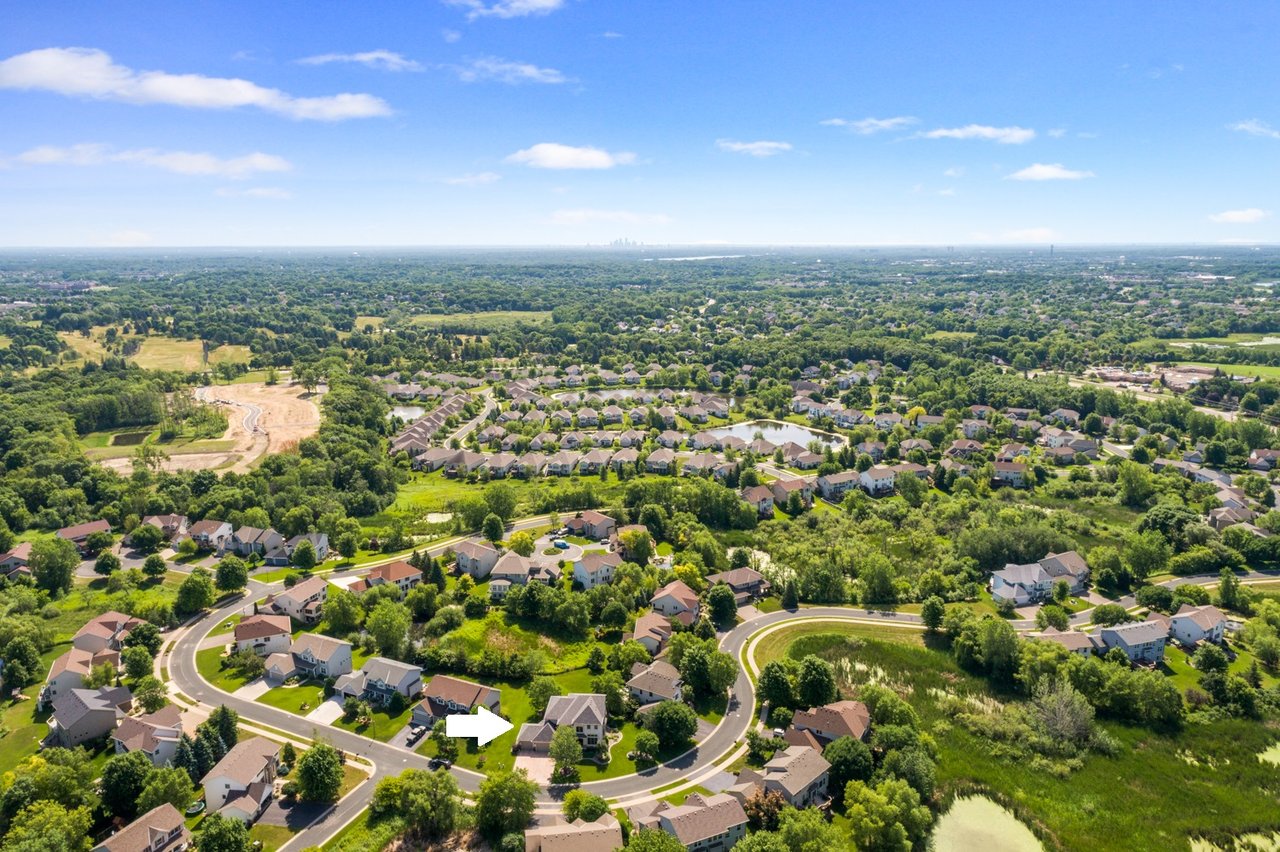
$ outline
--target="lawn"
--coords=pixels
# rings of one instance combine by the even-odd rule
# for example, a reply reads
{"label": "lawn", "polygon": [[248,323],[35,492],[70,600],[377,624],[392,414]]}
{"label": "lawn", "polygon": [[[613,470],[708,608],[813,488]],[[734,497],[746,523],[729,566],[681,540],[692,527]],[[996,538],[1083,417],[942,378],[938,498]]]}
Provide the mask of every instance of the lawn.
{"label": "lawn", "polygon": [[[204,348],[201,340],[184,340],[160,336],[148,336],[142,340],[139,350],[130,360],[144,369],[195,372],[205,370]],[[239,345],[219,346],[209,352],[208,364],[225,363],[248,363],[250,355],[248,347]]]}
{"label": "lawn", "polygon": [[379,852],[388,847],[404,830],[404,819],[396,814],[375,819],[367,809],[324,844],[321,848],[327,852]]}
{"label": "lawn", "polygon": [[232,633],[243,617],[243,614],[235,614],[227,620],[221,623],[207,635],[211,636],[223,635]]}
{"label": "lawn", "polygon": [[56,658],[70,649],[70,642],[62,642],[55,645],[41,656],[41,680],[21,690],[22,700],[7,700],[0,704],[0,766],[9,771],[24,759],[36,753],[40,742],[48,733],[47,720],[52,713],[36,711],[35,700],[43,685],[43,675]]}
{"label": "lawn", "polygon": [[152,601],[174,602],[179,584],[185,579],[185,575],[170,571],[160,582],[145,580],[137,590],[113,593],[106,591],[107,579],[95,577],[91,580],[76,578],[73,590],[60,599],[50,604],[59,612],[55,617],[46,621],[46,625],[54,634],[54,641],[68,640],[91,619],[107,611],[142,611]]}
{"label": "lawn", "polygon": [[291,840],[294,833],[286,827],[267,824],[260,822],[252,826],[249,833],[251,840],[260,842],[262,851],[269,852],[279,848]]}
{"label": "lawn", "polygon": [[[518,322],[531,323],[547,322],[552,316],[551,311],[493,311],[476,313],[426,314],[414,315],[411,320],[414,324],[432,327],[455,327],[487,329],[492,328],[506,328],[514,325]],[[373,318],[357,318],[357,330],[364,327],[358,320]]]}
{"label": "lawn", "polygon": [[1182,362],[1182,366],[1197,366],[1218,368],[1228,375],[1247,375],[1273,379],[1280,378],[1280,366],[1244,364],[1235,364],[1216,362]]}
{"label": "lawn", "polygon": [[393,715],[389,708],[373,708],[372,719],[368,725],[358,726],[354,721],[348,722],[340,718],[334,722],[334,726],[342,728],[384,743],[397,733],[409,722],[413,706],[412,702],[406,702],[406,708],[399,713]]}
{"label": "lawn", "polygon": [[[1227,720],[1193,724],[1172,735],[1105,721],[1100,725],[1121,744],[1115,756],[1086,755],[1080,768],[1063,778],[1034,766],[1030,760],[1016,759],[945,715],[938,697],[947,694],[1007,702],[1021,698],[993,692],[985,682],[961,670],[946,652],[907,643],[863,637],[859,643],[849,644],[854,632],[833,630],[836,625],[810,624],[790,630],[790,643],[771,638],[768,654],[798,656],[813,652],[834,662],[842,675],[857,683],[873,677],[892,684],[907,697],[938,744],[938,796],[981,791],[991,795],[1058,848],[1119,850],[1186,847],[1190,837],[1207,836],[1218,840],[1245,830],[1273,830],[1280,827],[1274,796],[1274,771],[1255,757],[1278,740],[1277,733],[1253,721]],[[1194,807],[1170,807],[1171,802],[1196,803]]]}
{"label": "lawn", "polygon": [[221,664],[223,656],[223,649],[218,647],[196,651],[196,663],[198,672],[203,679],[220,689],[229,692],[233,692],[249,681],[228,669],[222,669]]}
{"label": "lawn", "polygon": [[305,715],[324,701],[324,691],[323,686],[315,683],[307,683],[295,686],[284,686],[273,688],[256,699],[257,701],[288,712],[300,715]]}

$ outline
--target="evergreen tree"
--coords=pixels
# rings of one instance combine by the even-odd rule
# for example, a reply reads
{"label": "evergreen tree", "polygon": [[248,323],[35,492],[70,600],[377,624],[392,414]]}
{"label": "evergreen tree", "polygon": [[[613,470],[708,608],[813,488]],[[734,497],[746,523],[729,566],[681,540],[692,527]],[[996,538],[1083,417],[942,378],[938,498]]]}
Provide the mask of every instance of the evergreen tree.
{"label": "evergreen tree", "polygon": [[794,578],[789,578],[785,583],[781,601],[782,607],[787,610],[793,610],[797,608],[799,603],[797,586]]}
{"label": "evergreen tree", "polygon": [[446,580],[442,564],[440,559],[431,559],[431,564],[429,574],[429,581],[436,586],[439,592],[444,592],[447,587]]}
{"label": "evergreen tree", "polygon": [[200,768],[197,758],[195,743],[189,735],[184,733],[180,739],[173,760],[173,765],[185,771],[193,784],[198,783],[201,777]]}
{"label": "evergreen tree", "polygon": [[235,746],[238,741],[238,727],[239,717],[236,711],[224,705],[221,705],[210,714],[206,724],[214,728],[221,740],[227,748]]}

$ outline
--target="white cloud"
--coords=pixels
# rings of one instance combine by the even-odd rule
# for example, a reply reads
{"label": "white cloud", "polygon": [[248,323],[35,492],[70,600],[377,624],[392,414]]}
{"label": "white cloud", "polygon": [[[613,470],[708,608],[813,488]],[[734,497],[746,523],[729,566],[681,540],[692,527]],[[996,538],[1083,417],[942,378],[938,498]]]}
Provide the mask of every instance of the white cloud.
{"label": "white cloud", "polygon": [[781,141],[757,141],[747,142],[725,139],[720,139],[715,143],[720,150],[735,153],[746,154],[755,157],[764,158],[791,151],[793,147],[790,143]]}
{"label": "white cloud", "polygon": [[951,178],[957,178],[962,177],[965,173],[965,169],[962,167],[951,167],[943,171],[944,176]]}
{"label": "white cloud", "polygon": [[1066,132],[1065,128],[1054,128],[1047,131],[1047,135],[1051,138],[1057,139],[1065,136]]}
{"label": "white cloud", "polygon": [[416,61],[409,59],[398,53],[387,50],[374,50],[365,52],[345,54],[333,53],[308,57],[297,60],[297,64],[310,65],[319,65],[339,63],[361,64],[373,69],[397,72],[402,71],[422,71],[422,65]]}
{"label": "white cloud", "polygon": [[260,172],[281,172],[290,170],[293,166],[286,160],[278,156],[257,152],[234,158],[220,158],[209,153],[142,149],[113,151],[106,146],[95,144],[80,144],[68,147],[40,146],[19,154],[15,159],[21,163],[33,165],[57,165],[92,166],[113,163],[131,163],[184,175],[213,176],[241,179]]}
{"label": "white cloud", "polygon": [[919,119],[909,116],[897,116],[883,119],[872,117],[856,120],[836,118],[824,120],[820,123],[826,126],[834,126],[846,128],[859,135],[870,135],[882,132],[902,129],[917,123]]}
{"label": "white cloud", "polygon": [[494,81],[511,84],[531,83],[546,84],[562,84],[570,81],[559,69],[543,68],[533,64],[511,61],[495,57],[483,57],[471,61],[468,65],[455,67],[459,79],[466,82]]}
{"label": "white cloud", "polygon": [[494,172],[481,172],[479,173],[471,173],[443,179],[442,182],[449,185],[462,186],[475,186],[491,184],[500,180],[502,175]]}
{"label": "white cloud", "polygon": [[445,29],[441,31],[441,36],[446,43],[455,43],[461,40],[462,35],[459,31],[450,29]]}
{"label": "white cloud", "polygon": [[161,104],[200,109],[229,109],[248,106],[300,120],[334,121],[389,115],[392,111],[386,102],[372,95],[347,93],[320,97],[297,97],[238,78],[218,78],[195,74],[172,74],[161,71],[138,71],[115,63],[105,51],[83,48],[47,48],[16,55],[0,62],[0,89],[52,91],[60,94],[139,104]]}
{"label": "white cloud", "polygon": [[1058,163],[1048,164],[1037,163],[1008,175],[1006,179],[1024,181],[1079,180],[1094,177],[1094,173],[1089,171],[1069,169]]}
{"label": "white cloud", "polygon": [[576,147],[555,143],[539,143],[511,154],[506,158],[506,162],[525,165],[536,168],[562,170],[575,169],[592,170],[609,169],[619,165],[633,164],[636,160],[636,155],[631,152],[612,152],[589,146]]}
{"label": "white cloud", "polygon": [[598,223],[613,223],[637,225],[664,225],[670,223],[670,218],[663,214],[640,213],[624,210],[575,209],[556,210],[551,217],[551,223],[558,225],[580,225]]}
{"label": "white cloud", "polygon": [[214,191],[216,196],[226,198],[246,198],[276,200],[287,200],[293,197],[291,192],[283,188],[277,187],[253,187],[245,188],[221,187]]}
{"label": "white cloud", "polygon": [[621,33],[614,31],[605,31],[601,36],[607,39],[614,39],[623,38],[623,35]]}
{"label": "white cloud", "polygon": [[938,191],[937,195],[950,197],[956,195],[956,190],[953,188],[945,188]]}
{"label": "white cloud", "polygon": [[920,133],[918,137],[930,139],[947,139],[968,140],[973,139],[996,142],[1000,144],[1022,144],[1035,138],[1035,130],[1016,126],[1001,127],[971,124],[962,127],[950,128],[940,128]]}
{"label": "white cloud", "polygon": [[1270,216],[1272,212],[1258,208],[1247,208],[1243,209],[1222,211],[1209,216],[1210,220],[1217,223],[1234,224],[1248,224],[1258,222]]}
{"label": "white cloud", "polygon": [[1001,234],[1001,239],[1008,242],[1022,243],[1027,242],[1047,242],[1055,239],[1055,232],[1049,227],[1031,227],[1006,231]]}
{"label": "white cloud", "polygon": [[1275,139],[1280,139],[1280,131],[1272,127],[1267,123],[1257,119],[1249,119],[1228,126],[1229,129],[1254,135]]}
{"label": "white cloud", "polygon": [[482,0],[443,0],[448,5],[462,7],[468,9],[468,19],[473,20],[483,17],[493,17],[505,19],[532,16],[546,15],[563,7],[566,0],[495,0],[487,3]]}

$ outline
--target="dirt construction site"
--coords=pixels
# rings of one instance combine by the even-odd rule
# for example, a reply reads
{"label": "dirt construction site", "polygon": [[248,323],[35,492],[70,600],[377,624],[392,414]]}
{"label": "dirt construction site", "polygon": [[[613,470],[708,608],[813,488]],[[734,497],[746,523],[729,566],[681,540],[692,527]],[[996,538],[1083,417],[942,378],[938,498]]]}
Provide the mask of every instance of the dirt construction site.
{"label": "dirt construction site", "polygon": [[[216,452],[173,453],[162,465],[167,470],[193,470],[214,469],[239,473],[248,472],[266,453],[276,453],[292,448],[299,441],[316,433],[320,425],[319,393],[308,393],[301,385],[291,384],[267,385],[260,383],[203,386],[195,391],[197,399],[223,408],[228,418],[228,427],[221,439],[222,443],[230,442],[230,448]],[[105,459],[104,464],[126,473],[132,468],[132,458]]]}

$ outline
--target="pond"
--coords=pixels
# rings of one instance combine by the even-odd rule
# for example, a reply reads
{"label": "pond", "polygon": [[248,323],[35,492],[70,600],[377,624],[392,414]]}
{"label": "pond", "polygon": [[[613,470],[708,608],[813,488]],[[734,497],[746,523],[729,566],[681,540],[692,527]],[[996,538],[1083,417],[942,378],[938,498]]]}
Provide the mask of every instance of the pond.
{"label": "pond", "polygon": [[775,421],[749,421],[731,426],[709,429],[710,433],[718,437],[734,436],[748,442],[754,441],[757,432],[761,434],[765,440],[775,445],[781,445],[791,441],[803,447],[816,438],[829,443],[842,443],[844,438],[827,434],[801,425]]}
{"label": "pond", "polygon": [[424,407],[415,405],[393,405],[387,417],[397,416],[406,422],[412,422],[425,414],[426,410]]}
{"label": "pond", "polygon": [[956,798],[948,811],[938,821],[932,834],[932,847],[938,852],[967,852],[978,849],[988,852],[1043,852],[1043,846],[1031,831],[1010,812],[991,799],[981,796]]}

